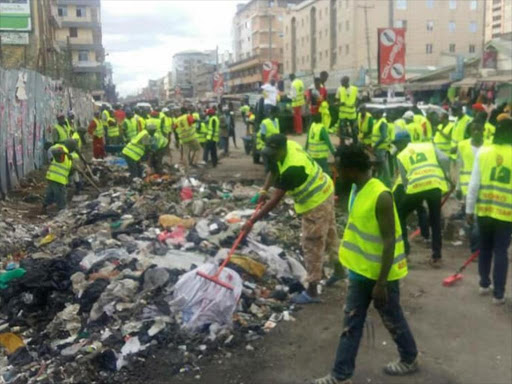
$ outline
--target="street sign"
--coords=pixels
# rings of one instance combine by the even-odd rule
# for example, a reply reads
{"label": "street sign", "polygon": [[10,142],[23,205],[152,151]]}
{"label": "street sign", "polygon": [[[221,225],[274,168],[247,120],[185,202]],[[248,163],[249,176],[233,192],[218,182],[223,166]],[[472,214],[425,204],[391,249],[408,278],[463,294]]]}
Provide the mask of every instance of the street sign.
{"label": "street sign", "polygon": [[31,31],[31,17],[30,0],[0,0],[0,31],[24,31],[26,32]]}
{"label": "street sign", "polygon": [[405,28],[378,28],[378,64],[379,83],[385,85],[401,83],[405,82]]}

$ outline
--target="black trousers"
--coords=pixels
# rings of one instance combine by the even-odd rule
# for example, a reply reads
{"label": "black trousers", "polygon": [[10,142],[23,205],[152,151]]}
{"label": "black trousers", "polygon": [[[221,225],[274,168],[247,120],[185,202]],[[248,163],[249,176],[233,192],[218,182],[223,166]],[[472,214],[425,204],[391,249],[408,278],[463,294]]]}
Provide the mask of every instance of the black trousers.
{"label": "black trousers", "polygon": [[406,254],[409,254],[410,248],[407,232],[407,218],[411,212],[415,210],[426,201],[429,213],[429,223],[432,235],[432,259],[439,259],[442,257],[441,252],[442,245],[441,224],[441,205],[442,193],[440,189],[433,189],[413,194],[407,194],[399,206],[398,210]]}
{"label": "black trousers", "polygon": [[203,161],[208,164],[209,157],[211,153],[212,163],[215,168],[216,167],[218,163],[217,150],[217,144],[216,142],[212,140],[208,140],[205,144],[203,155]]}
{"label": "black trousers", "polygon": [[[416,208],[416,212],[418,219],[418,223],[420,230],[421,236],[425,239],[429,239],[430,235],[430,230],[427,211],[422,203]],[[406,197],[405,188],[404,190],[403,184],[399,184],[394,190],[393,195],[397,209],[398,209]]]}

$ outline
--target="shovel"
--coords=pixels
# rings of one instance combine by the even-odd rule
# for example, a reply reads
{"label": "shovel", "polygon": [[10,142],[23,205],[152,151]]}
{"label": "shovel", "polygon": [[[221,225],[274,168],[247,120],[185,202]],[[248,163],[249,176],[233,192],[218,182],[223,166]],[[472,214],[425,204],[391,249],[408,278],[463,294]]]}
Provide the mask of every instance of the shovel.
{"label": "shovel", "polygon": [[462,271],[474,260],[479,256],[480,250],[476,250],[471,256],[456,272],[456,273],[444,279],[442,284],[447,287],[450,286],[454,285],[455,283],[463,278]]}

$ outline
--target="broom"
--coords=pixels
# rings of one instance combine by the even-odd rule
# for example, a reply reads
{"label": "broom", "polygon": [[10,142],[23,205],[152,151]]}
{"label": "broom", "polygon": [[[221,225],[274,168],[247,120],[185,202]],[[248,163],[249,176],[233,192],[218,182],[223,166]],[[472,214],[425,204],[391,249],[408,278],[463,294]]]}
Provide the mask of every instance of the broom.
{"label": "broom", "polygon": [[476,250],[471,256],[456,272],[456,273],[444,279],[442,284],[445,286],[451,286],[455,284],[455,283],[463,278],[462,271],[474,260],[479,256],[480,250]]}

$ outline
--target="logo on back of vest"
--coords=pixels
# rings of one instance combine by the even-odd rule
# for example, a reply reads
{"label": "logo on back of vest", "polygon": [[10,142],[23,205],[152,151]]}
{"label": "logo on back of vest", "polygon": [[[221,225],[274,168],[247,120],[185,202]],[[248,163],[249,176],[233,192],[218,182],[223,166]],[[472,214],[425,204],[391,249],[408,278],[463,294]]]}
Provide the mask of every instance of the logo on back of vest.
{"label": "logo on back of vest", "polygon": [[510,168],[504,167],[503,164],[503,158],[499,153],[496,157],[496,167],[492,167],[491,173],[490,180],[495,182],[507,184],[510,184],[511,180],[511,172]]}

